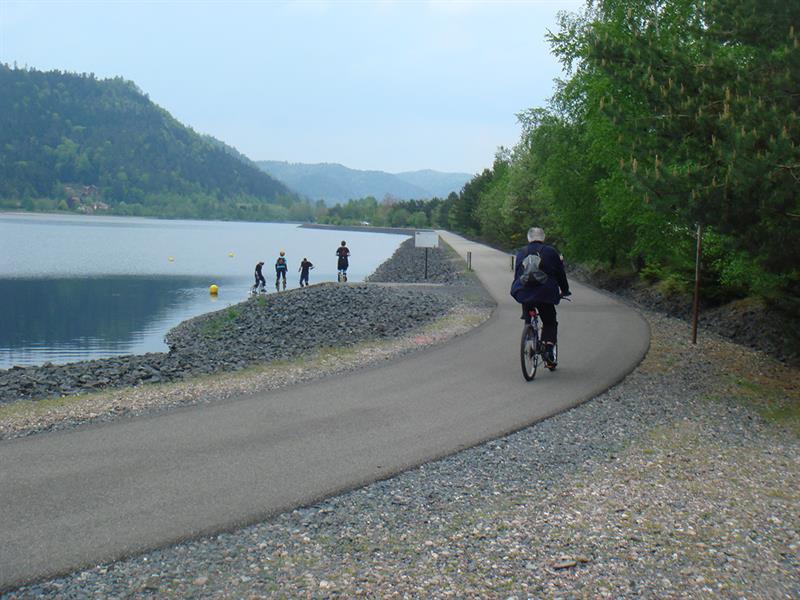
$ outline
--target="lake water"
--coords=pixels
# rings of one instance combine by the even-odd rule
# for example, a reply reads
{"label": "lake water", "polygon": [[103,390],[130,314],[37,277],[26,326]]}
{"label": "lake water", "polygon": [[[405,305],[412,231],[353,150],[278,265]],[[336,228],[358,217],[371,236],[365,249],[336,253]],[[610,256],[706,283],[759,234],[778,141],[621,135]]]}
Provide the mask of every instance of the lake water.
{"label": "lake water", "polygon": [[[256,262],[263,259],[268,291],[274,289],[274,264],[280,250],[285,250],[289,265],[288,288],[298,287],[300,261],[305,257],[315,265],[309,276],[311,283],[336,280],[336,248],[345,239],[352,254],[348,274],[349,281],[361,281],[387,259],[407,236],[402,235],[308,229],[289,224],[201,221],[172,221],[140,218],[0,213],[0,369],[47,362],[60,363],[116,355],[166,350],[164,333],[185,319],[240,302],[248,296]],[[208,293],[211,283],[220,287],[216,298]]]}

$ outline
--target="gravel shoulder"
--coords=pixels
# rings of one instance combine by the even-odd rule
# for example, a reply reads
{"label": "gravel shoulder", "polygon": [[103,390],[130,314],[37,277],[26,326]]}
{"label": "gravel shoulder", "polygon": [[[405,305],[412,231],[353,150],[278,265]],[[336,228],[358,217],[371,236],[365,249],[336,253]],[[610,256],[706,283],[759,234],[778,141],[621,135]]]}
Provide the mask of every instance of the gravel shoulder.
{"label": "gravel shoulder", "polygon": [[800,426],[797,409],[800,399],[798,370],[713,335],[703,334],[696,348],[684,342],[689,330],[685,322],[645,311],[652,330],[651,350],[639,367],[621,383],[590,402],[514,434],[475,447],[394,477],[243,529],[166,548],[9,592],[3,599],[50,597],[223,598],[369,597],[484,598],[794,598],[800,596]]}

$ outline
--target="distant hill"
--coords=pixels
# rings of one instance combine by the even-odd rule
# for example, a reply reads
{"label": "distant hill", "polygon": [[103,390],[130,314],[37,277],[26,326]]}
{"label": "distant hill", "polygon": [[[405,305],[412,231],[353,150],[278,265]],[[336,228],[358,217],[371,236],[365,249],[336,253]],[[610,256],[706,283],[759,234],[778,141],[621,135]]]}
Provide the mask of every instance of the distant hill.
{"label": "distant hill", "polygon": [[55,208],[88,211],[104,210],[114,214],[135,214],[174,217],[265,219],[276,220],[299,217],[289,210],[300,198],[232,148],[188,128],[150,100],[134,83],[120,78],[101,80],[89,75],[19,69],[0,64],[0,207],[45,210]]}
{"label": "distant hill", "polygon": [[255,161],[260,168],[298,193],[312,200],[323,199],[329,204],[338,204],[348,200],[372,196],[379,200],[389,195],[397,199],[426,199],[434,197],[444,198],[452,191],[459,192],[465,183],[471,179],[472,175],[464,173],[443,173],[430,170],[417,171],[394,174],[381,171],[371,171],[350,169],[340,164],[332,163],[307,164],[276,161]]}

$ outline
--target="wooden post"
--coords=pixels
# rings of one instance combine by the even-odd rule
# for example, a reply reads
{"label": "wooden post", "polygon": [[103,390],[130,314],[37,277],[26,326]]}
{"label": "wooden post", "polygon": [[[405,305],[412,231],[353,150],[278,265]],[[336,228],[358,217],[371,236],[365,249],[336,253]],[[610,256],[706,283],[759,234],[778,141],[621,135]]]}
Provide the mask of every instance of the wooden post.
{"label": "wooden post", "polygon": [[427,281],[428,275],[428,247],[425,247],[425,278]]}
{"label": "wooden post", "polygon": [[516,255],[512,254],[510,256],[510,268],[511,272],[514,272],[515,268],[515,256]]}
{"label": "wooden post", "polygon": [[700,266],[702,255],[702,225],[698,223],[697,230],[696,257],[694,289],[692,323],[692,343],[697,344],[697,332],[699,313],[700,276]]}
{"label": "wooden post", "polygon": [[467,267],[468,271],[471,271],[472,270],[471,263],[471,251],[467,251]]}

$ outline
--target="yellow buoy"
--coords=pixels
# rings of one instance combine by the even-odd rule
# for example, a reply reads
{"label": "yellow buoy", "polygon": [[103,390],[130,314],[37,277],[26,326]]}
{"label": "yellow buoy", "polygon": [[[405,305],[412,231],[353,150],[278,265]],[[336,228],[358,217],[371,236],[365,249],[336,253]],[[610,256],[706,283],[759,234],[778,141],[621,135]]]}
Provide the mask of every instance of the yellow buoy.
{"label": "yellow buoy", "polygon": [[168,259],[171,263],[172,262],[174,261],[174,257],[170,256],[169,255]]}
{"label": "yellow buoy", "polygon": [[212,295],[217,295],[218,291],[218,287],[216,284],[212,284],[209,289],[209,293]]}
{"label": "yellow buoy", "polygon": [[230,257],[234,257],[234,253],[233,252],[229,252],[228,255]]}

